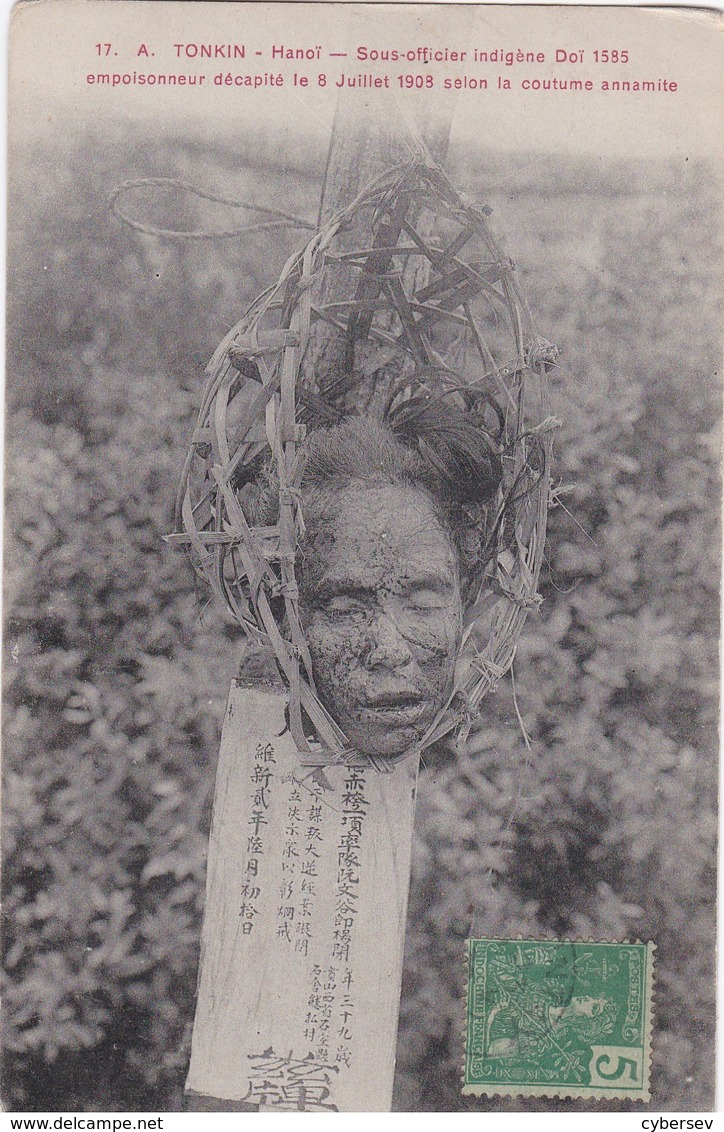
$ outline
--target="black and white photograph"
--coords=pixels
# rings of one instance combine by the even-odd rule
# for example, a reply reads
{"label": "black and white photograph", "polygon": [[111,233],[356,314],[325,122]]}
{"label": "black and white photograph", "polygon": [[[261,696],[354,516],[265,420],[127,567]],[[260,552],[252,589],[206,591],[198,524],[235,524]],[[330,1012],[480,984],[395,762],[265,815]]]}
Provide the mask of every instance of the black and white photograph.
{"label": "black and white photograph", "polygon": [[155,1130],[159,1114],[237,1112],[628,1113],[707,1113],[715,1109],[722,307],[722,15],[689,8],[81,0],[19,1],[10,17],[5,421],[2,1106],[10,1113],[140,1113]]}

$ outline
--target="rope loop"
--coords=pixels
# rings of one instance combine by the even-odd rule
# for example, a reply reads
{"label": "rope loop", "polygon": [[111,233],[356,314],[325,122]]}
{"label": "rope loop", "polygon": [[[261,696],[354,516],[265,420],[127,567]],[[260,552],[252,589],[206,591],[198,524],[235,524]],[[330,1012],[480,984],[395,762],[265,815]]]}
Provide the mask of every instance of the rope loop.
{"label": "rope loop", "polygon": [[[129,180],[116,187],[111,194],[109,201],[110,211],[125,225],[144,234],[173,239],[205,240],[226,239],[257,232],[288,228],[314,230],[314,225],[310,222],[271,207],[230,199],[211,193],[179,179],[158,177]],[[274,217],[274,221],[253,225],[247,225],[219,231],[167,229],[144,223],[131,217],[121,206],[120,201],[123,196],[135,190],[146,188],[170,188],[193,195],[202,200],[220,204],[231,208],[242,209]]]}

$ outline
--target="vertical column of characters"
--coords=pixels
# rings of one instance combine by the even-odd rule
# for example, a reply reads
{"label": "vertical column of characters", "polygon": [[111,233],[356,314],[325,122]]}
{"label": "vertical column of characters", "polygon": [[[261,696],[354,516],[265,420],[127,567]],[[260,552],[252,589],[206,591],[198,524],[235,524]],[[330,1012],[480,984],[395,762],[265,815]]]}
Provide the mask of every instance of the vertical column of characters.
{"label": "vertical column of characters", "polygon": [[316,886],[318,876],[317,865],[324,842],[323,831],[323,814],[322,787],[314,783],[311,787],[311,797],[304,809],[302,820],[305,830],[300,864],[298,918],[295,928],[295,950],[306,957],[309,953],[309,948],[312,937],[312,927],[317,894]]}
{"label": "vertical column of characters", "polygon": [[290,945],[295,944],[295,928],[298,924],[297,886],[298,882],[297,865],[300,859],[300,850],[299,836],[303,820],[302,811],[302,797],[300,785],[293,773],[283,776],[282,783],[290,784],[282,853],[282,878],[279,888],[280,903],[277,910],[277,939],[285,941]]}
{"label": "vertical column of characters", "polygon": [[337,1004],[334,1062],[350,1066],[352,1053],[354,1004],[352,993],[353,971],[352,956],[359,895],[362,837],[369,802],[365,795],[365,780],[363,768],[353,767],[346,774],[342,799],[342,817],[337,859],[337,874],[334,894],[335,910],[332,957],[339,965],[338,978],[339,1000]]}
{"label": "vertical column of characters", "polygon": [[268,825],[266,814],[269,807],[270,784],[274,776],[273,767],[276,763],[275,753],[272,744],[259,742],[255,748],[254,760],[250,776],[252,809],[248,823],[249,831],[246,848],[247,857],[241,894],[242,900],[239,910],[243,935],[251,935],[258,910],[258,902],[261,895],[261,889],[258,883],[260,860],[265,851],[263,828]]}

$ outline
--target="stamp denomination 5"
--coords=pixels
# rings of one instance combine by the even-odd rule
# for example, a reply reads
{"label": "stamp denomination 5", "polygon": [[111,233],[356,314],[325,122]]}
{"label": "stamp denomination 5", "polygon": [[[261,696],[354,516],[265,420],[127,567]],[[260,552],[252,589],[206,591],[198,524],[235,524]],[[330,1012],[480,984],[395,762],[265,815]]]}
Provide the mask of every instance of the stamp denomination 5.
{"label": "stamp denomination 5", "polygon": [[463,1094],[554,1096],[648,1099],[654,944],[519,940],[474,940],[468,940],[465,1052]]}

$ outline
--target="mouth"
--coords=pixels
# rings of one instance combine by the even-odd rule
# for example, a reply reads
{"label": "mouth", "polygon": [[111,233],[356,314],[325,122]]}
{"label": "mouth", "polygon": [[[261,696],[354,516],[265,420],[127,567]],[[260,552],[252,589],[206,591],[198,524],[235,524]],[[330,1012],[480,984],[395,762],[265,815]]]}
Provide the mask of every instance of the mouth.
{"label": "mouth", "polygon": [[370,698],[365,705],[366,711],[372,715],[374,719],[394,725],[409,725],[417,721],[426,711],[428,705],[426,700],[419,692],[398,692],[381,694]]}

